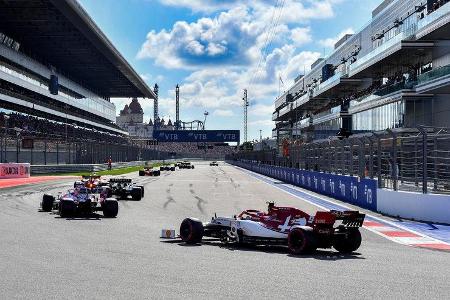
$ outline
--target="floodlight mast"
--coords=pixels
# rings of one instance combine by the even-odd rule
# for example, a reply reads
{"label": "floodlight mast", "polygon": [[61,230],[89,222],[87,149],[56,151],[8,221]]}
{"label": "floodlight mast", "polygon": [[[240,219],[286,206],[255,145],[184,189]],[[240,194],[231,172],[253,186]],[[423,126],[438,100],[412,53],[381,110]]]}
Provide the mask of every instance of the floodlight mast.
{"label": "floodlight mast", "polygon": [[158,128],[159,125],[157,120],[158,116],[158,98],[159,88],[157,84],[155,84],[154,89],[155,98],[154,99],[154,127],[157,128]]}
{"label": "floodlight mast", "polygon": [[180,128],[180,124],[179,107],[179,101],[180,89],[178,84],[177,83],[176,90],[176,118],[175,127],[178,131]]}
{"label": "floodlight mast", "polygon": [[247,142],[248,140],[248,108],[249,104],[248,99],[248,94],[247,89],[244,89],[244,95],[243,99],[244,103],[243,108],[244,106],[244,142]]}

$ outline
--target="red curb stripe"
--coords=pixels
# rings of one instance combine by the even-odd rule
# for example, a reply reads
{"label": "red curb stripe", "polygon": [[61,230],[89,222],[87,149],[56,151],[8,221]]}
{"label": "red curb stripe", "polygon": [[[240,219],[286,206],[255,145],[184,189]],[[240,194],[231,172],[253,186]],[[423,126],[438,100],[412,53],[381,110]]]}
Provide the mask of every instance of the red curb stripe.
{"label": "red curb stripe", "polygon": [[423,248],[427,248],[441,250],[449,250],[450,252],[450,245],[445,244],[441,244],[435,243],[437,244],[413,244],[413,246],[415,246]]}
{"label": "red curb stripe", "polygon": [[387,236],[392,237],[421,237],[421,236],[410,232],[404,231],[382,231],[384,232],[379,232]]}
{"label": "red curb stripe", "polygon": [[5,188],[19,186],[30,184],[45,182],[49,181],[65,179],[70,178],[79,178],[75,176],[39,176],[37,177],[21,178],[1,179],[0,182],[0,189]]}
{"label": "red curb stripe", "polygon": [[380,223],[372,221],[366,221],[362,224],[365,226],[372,227],[386,227],[386,226]]}

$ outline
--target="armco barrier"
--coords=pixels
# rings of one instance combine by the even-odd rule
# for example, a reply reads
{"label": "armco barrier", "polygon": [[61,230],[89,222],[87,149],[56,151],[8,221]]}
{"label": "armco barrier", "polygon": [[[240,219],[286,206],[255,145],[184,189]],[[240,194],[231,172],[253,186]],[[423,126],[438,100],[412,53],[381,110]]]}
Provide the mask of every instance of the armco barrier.
{"label": "armco barrier", "polygon": [[240,161],[228,161],[228,163],[289,183],[315,192],[335,198],[354,205],[375,211],[377,211],[377,181],[370,179],[362,179],[355,177],[322,173],[291,168],[280,167]]}
{"label": "armco barrier", "polygon": [[26,178],[30,177],[30,164],[26,163],[0,163],[0,179],[13,178]]}

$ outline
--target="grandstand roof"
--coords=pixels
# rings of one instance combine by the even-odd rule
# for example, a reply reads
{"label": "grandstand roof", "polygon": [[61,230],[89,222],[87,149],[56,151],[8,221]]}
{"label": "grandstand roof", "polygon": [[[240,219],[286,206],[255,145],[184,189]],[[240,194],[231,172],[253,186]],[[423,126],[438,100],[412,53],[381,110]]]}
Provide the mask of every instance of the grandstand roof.
{"label": "grandstand roof", "polygon": [[0,29],[4,33],[20,43],[20,51],[50,66],[55,67],[57,72],[61,73],[104,97],[140,97],[155,98],[154,93],[112,44],[76,0],[23,0],[19,1],[0,1]]}

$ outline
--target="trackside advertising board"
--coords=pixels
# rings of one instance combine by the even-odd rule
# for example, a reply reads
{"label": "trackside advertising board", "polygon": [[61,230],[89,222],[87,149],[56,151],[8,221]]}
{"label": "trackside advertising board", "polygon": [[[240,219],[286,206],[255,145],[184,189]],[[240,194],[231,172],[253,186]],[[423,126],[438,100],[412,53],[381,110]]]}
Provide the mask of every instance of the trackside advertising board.
{"label": "trackside advertising board", "polygon": [[28,163],[0,163],[0,179],[13,178],[26,178],[30,177],[30,164]]}
{"label": "trackside advertising board", "polygon": [[240,139],[240,130],[155,130],[153,133],[153,138],[160,142],[211,142],[215,143],[230,142],[235,142],[239,143]]}
{"label": "trackside advertising board", "polygon": [[284,167],[272,166],[255,163],[236,161],[230,161],[229,163],[294,185],[353,204],[373,211],[377,211],[377,184],[376,180],[370,179],[360,179],[356,177],[330,174]]}

